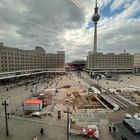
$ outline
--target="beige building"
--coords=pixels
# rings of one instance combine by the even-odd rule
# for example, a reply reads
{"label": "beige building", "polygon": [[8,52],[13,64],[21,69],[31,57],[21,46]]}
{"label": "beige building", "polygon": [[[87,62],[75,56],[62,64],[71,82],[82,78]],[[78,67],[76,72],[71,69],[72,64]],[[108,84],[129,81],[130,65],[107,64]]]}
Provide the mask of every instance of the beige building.
{"label": "beige building", "polygon": [[140,53],[135,53],[134,56],[134,70],[136,73],[140,73]]}
{"label": "beige building", "polygon": [[16,48],[5,47],[3,43],[0,43],[0,72],[5,72],[18,71],[37,70],[53,70],[55,71],[60,70],[64,71],[65,57],[65,52],[63,51],[59,51],[55,54],[56,53],[48,53],[46,54],[45,50],[39,46],[36,47],[35,50],[24,50]]}
{"label": "beige building", "polygon": [[133,72],[133,67],[134,59],[133,55],[131,55],[127,53],[117,54],[119,55],[112,53],[105,54],[101,53],[97,53],[89,52],[87,58],[87,65],[86,67],[87,71],[92,72]]}

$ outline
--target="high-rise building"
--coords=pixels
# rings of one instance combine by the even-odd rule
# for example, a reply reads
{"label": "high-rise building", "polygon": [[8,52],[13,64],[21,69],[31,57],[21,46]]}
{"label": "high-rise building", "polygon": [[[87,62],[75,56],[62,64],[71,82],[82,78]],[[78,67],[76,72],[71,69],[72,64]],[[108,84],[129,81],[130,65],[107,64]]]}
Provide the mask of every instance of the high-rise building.
{"label": "high-rise building", "polygon": [[2,43],[0,43],[0,72],[4,72],[19,71],[33,70],[37,69],[44,70],[56,70],[54,71],[60,70],[64,71],[65,63],[65,52],[63,51],[59,51],[56,53],[46,53],[44,49],[42,47],[38,46],[34,49],[36,50],[26,50],[15,48],[7,47]]}

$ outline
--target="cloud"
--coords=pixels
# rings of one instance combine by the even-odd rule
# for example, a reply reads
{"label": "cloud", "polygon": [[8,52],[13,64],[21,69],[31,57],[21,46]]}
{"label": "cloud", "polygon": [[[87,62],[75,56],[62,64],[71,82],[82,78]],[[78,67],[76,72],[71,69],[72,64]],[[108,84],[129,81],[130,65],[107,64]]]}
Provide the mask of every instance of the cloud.
{"label": "cloud", "polygon": [[120,6],[124,4],[124,1],[122,0],[116,0],[118,1],[113,1],[112,6],[111,4],[111,9],[112,11],[119,8]]}
{"label": "cloud", "polygon": [[[6,46],[22,48],[23,49],[33,49],[37,45],[39,45],[46,49],[46,52],[55,52],[58,50],[66,50],[66,61],[71,61],[74,59],[81,59],[86,58],[88,51],[92,51],[93,47],[93,37],[94,30],[90,29],[89,31],[86,30],[87,24],[90,20],[94,12],[94,8],[95,0],[77,0],[80,5],[80,8],[75,5],[71,0],[21,0],[23,1],[15,0],[0,0],[0,41],[4,42]],[[106,11],[110,14],[118,9],[123,5],[123,10],[108,17],[103,15],[102,10],[100,10],[101,17],[98,23],[98,51],[107,52],[121,52],[125,49],[129,52],[138,52],[139,50],[140,31],[139,27],[140,23],[140,18],[139,14],[140,8],[140,0],[103,0],[98,2],[100,9],[107,7],[108,11]]]}
{"label": "cloud", "polygon": [[99,40],[99,45],[100,43],[99,49],[104,51],[105,52],[113,51],[119,53],[117,52],[122,52],[122,50],[126,49],[127,51],[128,52],[133,53],[137,51],[139,51],[139,47],[140,31],[139,26],[140,22],[140,18],[138,19],[136,19],[122,20],[118,22],[117,23],[115,18],[113,23],[113,18],[111,23],[111,21],[105,21],[105,23],[103,23],[108,25],[108,28],[104,27],[101,27],[98,32]]}

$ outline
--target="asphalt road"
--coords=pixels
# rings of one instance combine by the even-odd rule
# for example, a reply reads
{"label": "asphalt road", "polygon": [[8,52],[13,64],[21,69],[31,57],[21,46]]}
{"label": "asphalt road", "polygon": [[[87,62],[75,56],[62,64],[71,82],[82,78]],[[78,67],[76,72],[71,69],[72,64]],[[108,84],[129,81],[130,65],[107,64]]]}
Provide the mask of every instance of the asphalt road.
{"label": "asphalt road", "polygon": [[[12,118],[8,119],[9,132],[9,136],[7,138],[5,131],[5,120],[3,116],[0,116],[0,140],[33,140],[34,137],[38,137],[39,139],[40,140],[65,140],[67,139],[66,130],[66,125],[53,122],[51,124],[48,120],[48,122],[36,120],[32,120],[20,118]],[[108,129],[108,122],[106,119],[102,119],[104,120],[101,120],[99,126],[100,132],[100,136],[99,140],[117,140],[113,138],[116,137],[114,134],[109,132]],[[69,135],[69,140],[95,140],[92,138],[88,138],[77,136],[73,136]],[[44,130],[44,134],[42,137],[40,134],[40,129],[43,128]]]}
{"label": "asphalt road", "polygon": [[[19,119],[13,118],[8,119],[9,132],[9,136],[7,138],[5,131],[5,122],[4,117],[0,117],[0,140],[33,140],[34,137],[38,137],[39,139],[40,140],[65,140],[67,139],[66,132],[66,126],[60,125],[53,123],[52,124],[48,122],[42,122],[34,120],[23,119]],[[90,140],[90,138],[88,138],[77,136],[69,136],[69,139],[72,140]],[[40,134],[40,129],[43,128],[44,130],[44,134],[42,137]],[[105,140],[104,138],[100,140]],[[113,139],[109,139],[107,140],[111,140]],[[106,131],[108,131],[107,129]]]}

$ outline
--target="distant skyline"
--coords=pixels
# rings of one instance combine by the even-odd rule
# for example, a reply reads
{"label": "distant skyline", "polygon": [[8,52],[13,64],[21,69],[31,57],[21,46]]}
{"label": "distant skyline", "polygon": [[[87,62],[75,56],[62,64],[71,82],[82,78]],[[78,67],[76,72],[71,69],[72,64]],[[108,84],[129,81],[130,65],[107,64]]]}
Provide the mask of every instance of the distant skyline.
{"label": "distant skyline", "polygon": [[[4,42],[5,46],[21,48],[22,49],[34,49],[35,46],[40,46],[44,48],[47,53],[55,52],[60,50],[62,51],[66,51],[66,62],[72,61],[78,59],[85,59],[87,55],[88,51],[92,51],[93,47],[93,31],[94,27],[90,20],[94,12],[95,0],[31,0],[0,0],[0,42]],[[109,53],[109,52],[120,53],[124,52],[124,50],[129,53],[135,53],[140,52],[140,0],[98,0],[98,5],[101,17],[98,23],[98,41],[97,50],[98,52]],[[90,26],[90,28],[87,27]]]}

